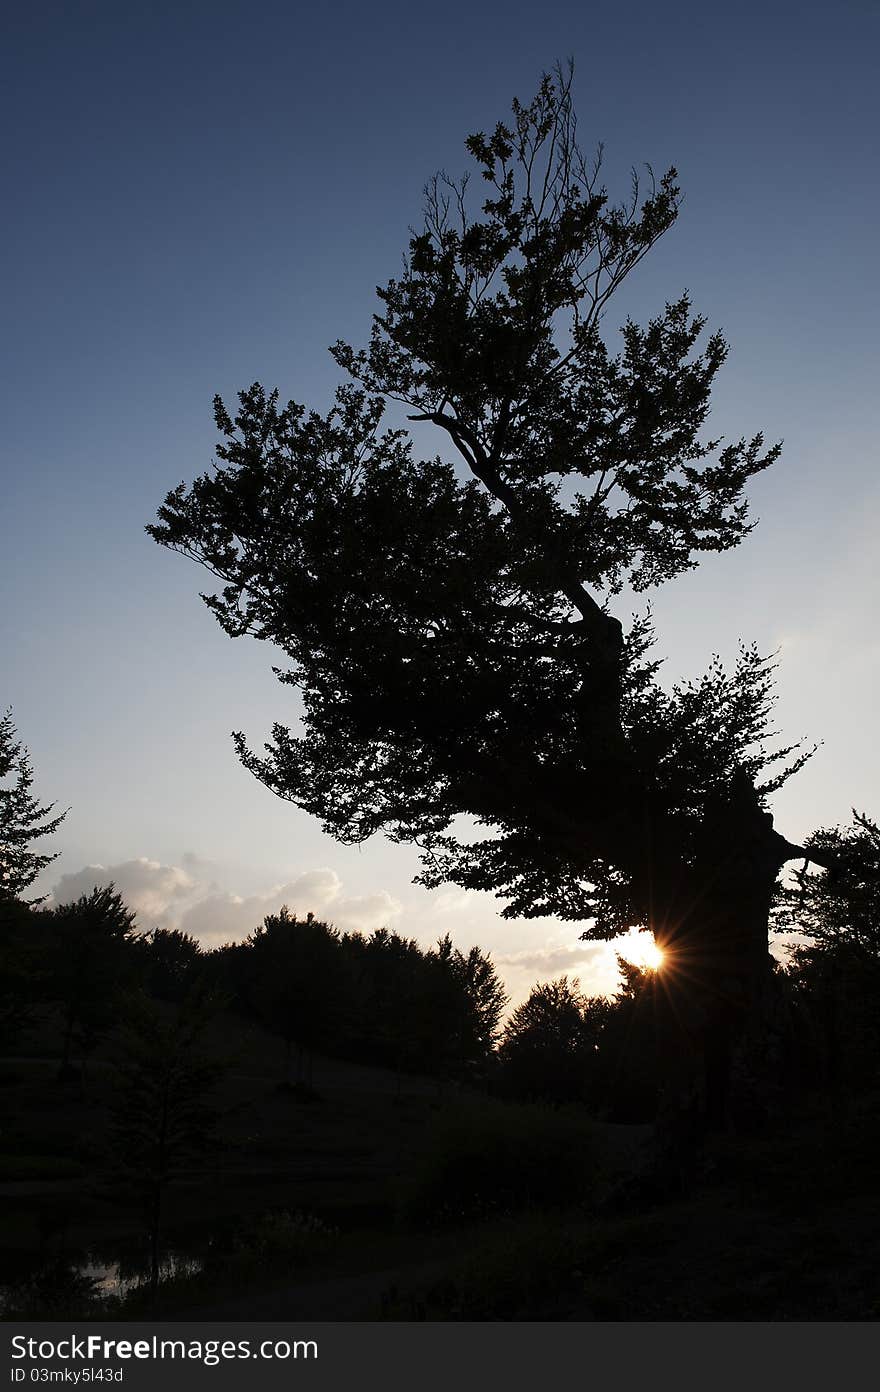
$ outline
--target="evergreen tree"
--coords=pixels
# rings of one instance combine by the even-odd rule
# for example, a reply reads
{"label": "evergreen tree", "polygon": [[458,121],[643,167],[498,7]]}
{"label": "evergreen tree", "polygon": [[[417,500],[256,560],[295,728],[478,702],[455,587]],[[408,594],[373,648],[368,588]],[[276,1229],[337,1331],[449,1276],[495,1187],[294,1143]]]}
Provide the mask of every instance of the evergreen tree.
{"label": "evergreen tree", "polygon": [[125,1029],[120,1042],[117,1085],[112,1105],[112,1153],[122,1185],[133,1193],[146,1218],[149,1246],[151,1290],[154,1302],[158,1291],[164,1203],[168,1186],[197,1171],[216,1140],[217,1112],[211,1095],[224,1071],[224,1062],[204,1047],[204,1035],[216,1008],[209,995],[193,993],[171,1011],[142,994],[128,998]]}
{"label": "evergreen tree", "polygon": [[17,738],[10,707],[0,719],[0,897],[19,897],[58,855],[41,855],[30,849],[33,841],[53,834],[66,816],[66,811],[55,818],[49,817],[56,803],[41,806],[32,793],[34,777],[28,751]]}
{"label": "evergreen tree", "polygon": [[533,987],[527,999],[513,1011],[505,1027],[498,1051],[503,1089],[520,1098],[561,1102],[586,1100],[590,1086],[597,1032],[595,1012],[590,1012],[591,1002],[581,993],[579,980],[564,977]]}

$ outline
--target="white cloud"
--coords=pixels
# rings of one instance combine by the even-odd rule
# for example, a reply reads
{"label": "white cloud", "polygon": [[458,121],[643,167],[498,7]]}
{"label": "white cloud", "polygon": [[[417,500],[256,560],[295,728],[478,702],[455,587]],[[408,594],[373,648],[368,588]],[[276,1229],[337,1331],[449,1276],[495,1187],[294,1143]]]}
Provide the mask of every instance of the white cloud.
{"label": "white cloud", "polygon": [[514,1007],[527,997],[533,986],[567,975],[570,980],[577,979],[583,992],[588,995],[614,995],[620,987],[621,975],[617,958],[619,954],[628,960],[643,961],[645,949],[653,942],[650,934],[630,929],[628,933],[610,940],[559,942],[496,957],[496,965],[500,968]]}
{"label": "white cloud", "polygon": [[331,906],[330,916],[337,927],[347,931],[371,932],[378,928],[391,925],[401,912],[401,905],[388,891],[380,891],[370,895],[341,899],[338,903]]}
{"label": "white cloud", "polygon": [[605,943],[592,943],[567,946],[548,946],[544,948],[504,955],[497,958],[498,965],[538,972],[543,979],[565,973],[576,967],[591,966],[596,958],[605,952]]}
{"label": "white cloud", "polygon": [[[459,917],[472,911],[477,900],[474,893],[452,886],[431,891],[429,895],[429,907],[431,915],[437,917],[454,916]],[[493,917],[498,915],[493,910]]]}
{"label": "white cloud", "polygon": [[211,945],[243,939],[259,925],[267,915],[277,913],[284,904],[299,917],[311,912],[342,930],[368,932],[392,924],[402,911],[399,902],[385,890],[362,896],[345,896],[339,875],[327,866],[308,870],[265,891],[242,896],[220,888],[215,877],[205,875],[218,869],[214,863],[187,852],[183,858],[185,867],[164,865],[144,857],[111,865],[89,865],[74,873],[63,875],[54,888],[50,903],[64,903],[113,882],[127,905],[136,912],[139,928],[178,928]]}
{"label": "white cloud", "polygon": [[141,926],[172,926],[182,907],[181,901],[189,898],[198,887],[198,883],[181,867],[164,865],[145,856],[108,866],[97,864],[89,865],[76,872],[63,875],[53,889],[51,902],[56,904],[67,903],[89,893],[96,887],[105,887],[112,882],[128,907],[136,912]]}

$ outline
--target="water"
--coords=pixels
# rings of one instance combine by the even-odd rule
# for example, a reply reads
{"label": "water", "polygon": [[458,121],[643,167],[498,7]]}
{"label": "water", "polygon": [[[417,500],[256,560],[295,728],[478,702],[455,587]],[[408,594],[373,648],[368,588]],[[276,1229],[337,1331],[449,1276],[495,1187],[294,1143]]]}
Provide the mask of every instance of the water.
{"label": "water", "polygon": [[[150,1274],[148,1269],[122,1260],[107,1260],[95,1254],[90,1254],[74,1268],[77,1274],[93,1283],[96,1295],[103,1298],[123,1298],[136,1289],[150,1286]],[[198,1275],[205,1265],[201,1259],[180,1253],[170,1252],[165,1255],[160,1263],[159,1271],[160,1283],[179,1278],[188,1278]]]}

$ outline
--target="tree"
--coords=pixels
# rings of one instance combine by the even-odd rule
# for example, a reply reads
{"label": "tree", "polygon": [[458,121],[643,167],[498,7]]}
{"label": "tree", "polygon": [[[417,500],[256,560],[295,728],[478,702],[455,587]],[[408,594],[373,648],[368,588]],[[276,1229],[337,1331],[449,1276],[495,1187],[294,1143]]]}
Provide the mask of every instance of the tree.
{"label": "tree", "polygon": [[608,1001],[588,999],[581,991],[579,980],[563,978],[534,986],[527,999],[514,1010],[506,1024],[498,1050],[503,1088],[519,1097],[559,1102],[587,1100],[598,1042],[606,1018],[612,1007]]}
{"label": "tree", "polygon": [[291,1049],[295,1046],[297,1063],[296,1087],[311,1088],[313,1051],[330,1046],[343,1024],[347,1003],[347,974],[337,931],[310,913],[301,920],[284,905],[278,914],[266,916],[263,924],[248,937],[249,959],[246,967],[250,1004],[269,1030],[282,1038],[285,1048],[285,1080],[289,1085]]}
{"label": "tree", "polygon": [[807,856],[829,859],[832,867],[810,875],[807,866],[778,891],[774,911],[775,932],[795,935],[795,943],[784,975],[794,1010],[798,1073],[802,1082],[823,1078],[836,1109],[842,1111],[847,1094],[862,1086],[876,1086],[880,1073],[880,827],[866,815],[854,811],[850,826],[818,829],[806,842]]}
{"label": "tree", "polygon": [[60,1069],[62,1077],[69,1073],[72,1045],[78,1043],[84,1055],[99,1039],[113,1021],[120,991],[135,966],[135,918],[111,883],[60,907],[53,912],[49,992],[63,1010],[63,1051]]}
{"label": "tree", "polygon": [[490,958],[475,945],[465,954],[453,945],[448,934],[439,940],[436,949],[429,954],[429,959],[450,987],[444,1033],[450,1048],[450,1061],[457,1071],[478,1068],[486,1063],[498,1037],[501,1019],[507,1000],[507,995]]}
{"label": "tree", "polygon": [[50,917],[18,899],[0,895],[0,1049],[5,1049],[13,1044],[31,1023],[37,1008],[45,999],[45,985],[51,958],[45,923]]}
{"label": "tree", "polygon": [[144,959],[143,964],[149,993],[164,1001],[180,1001],[192,986],[202,962],[203,955],[199,942],[189,934],[176,929],[172,930],[157,927],[138,941]]}
{"label": "tree", "polygon": [[[665,951],[667,988],[682,995],[689,1024],[670,1067],[685,1065],[709,1046],[724,1056],[745,1019],[759,1010],[768,971],[768,912],[778,869],[801,850],[775,832],[765,800],[809,755],[771,748],[772,664],[747,647],[732,674],[715,662],[703,680],[663,690],[646,621],[626,632],[608,607],[626,586],[643,593],[694,567],[703,553],[735,547],[750,531],[745,486],[780,453],[759,434],[726,445],[700,437],[727,346],[681,295],[643,327],[627,319],[616,353],[603,336],[603,316],[613,295],[679,215],[680,195],[674,168],[615,206],[577,142],[569,72],[556,71],[527,105],[514,101],[512,121],[466,141],[490,195],[474,215],[467,183],[438,175],[427,185],[424,229],[412,237],[401,276],[386,284],[367,349],[336,343],[332,355],[350,377],[325,417],[256,384],[240,394],[235,418],[216,398],[217,470],[170,492],[149,532],[159,543],[195,558],[218,579],[219,590],[204,599],[227,633],[273,641],[291,661],[279,680],[299,687],[305,705],[301,735],[277,723],[262,756],[234,736],[241,760],[266,786],[314,815],[342,842],[361,842],[377,831],[420,847],[426,886],[448,882],[496,893],[510,918],[552,914],[589,923],[585,936],[608,938],[633,925],[648,925]],[[418,459],[405,429],[379,429],[386,404],[404,405],[411,421],[432,426],[455,460]]]}
{"label": "tree", "polygon": [[791,884],[780,887],[775,903],[774,928],[777,933],[795,933],[806,938],[811,947],[838,947],[874,960],[880,965],[880,826],[866,815],[853,810],[853,822],[847,827],[822,828],[805,842],[805,859],[829,864],[829,868],[810,875],[807,864]]}
{"label": "tree", "polygon": [[42,870],[55,859],[58,855],[41,855],[30,849],[30,844],[37,839],[53,834],[66,816],[65,812],[54,818],[49,817],[56,804],[41,806],[31,792],[34,776],[27,749],[16,738],[16,730],[10,707],[0,719],[0,780],[12,779],[12,784],[4,787],[0,781],[0,897],[17,897],[32,884]]}
{"label": "tree", "polygon": [[133,1190],[146,1215],[150,1255],[150,1286],[154,1304],[158,1289],[164,1200],[168,1186],[191,1172],[214,1144],[217,1114],[210,1097],[226,1066],[222,1060],[204,1051],[204,1033],[215,1012],[216,1003],[209,994],[193,992],[171,1011],[144,995],[131,996],[127,1002],[126,1026],[121,1040],[117,1083],[112,1105],[112,1152],[126,1186]]}
{"label": "tree", "polygon": [[[399,1087],[402,1072],[409,1070],[435,1071],[448,1055],[448,1043],[437,1035],[449,1018],[438,1018],[438,994],[442,995],[442,1005],[449,1003],[449,989],[439,993],[437,965],[417,942],[381,927],[368,936],[357,933],[345,934],[342,940],[344,951],[352,967],[354,1009],[350,1039],[360,1056],[396,1070]],[[448,981],[439,984],[448,987]]]}

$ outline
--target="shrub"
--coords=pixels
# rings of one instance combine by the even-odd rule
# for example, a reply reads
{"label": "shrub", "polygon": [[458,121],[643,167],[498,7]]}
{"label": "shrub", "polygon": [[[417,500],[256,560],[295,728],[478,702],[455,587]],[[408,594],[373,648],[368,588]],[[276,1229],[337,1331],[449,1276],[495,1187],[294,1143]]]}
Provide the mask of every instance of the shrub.
{"label": "shrub", "polygon": [[268,1211],[236,1231],[229,1248],[221,1245],[209,1252],[206,1262],[206,1271],[226,1270],[247,1271],[252,1268],[281,1270],[296,1269],[324,1256],[332,1248],[339,1236],[338,1231],[316,1215],[298,1211]]}
{"label": "shrub", "polygon": [[408,1220],[447,1224],[578,1202],[591,1194],[597,1174],[595,1129],[583,1112],[576,1108],[554,1109],[545,1106],[481,1100],[453,1106],[439,1112],[426,1129],[410,1181],[402,1198],[402,1212]]}

